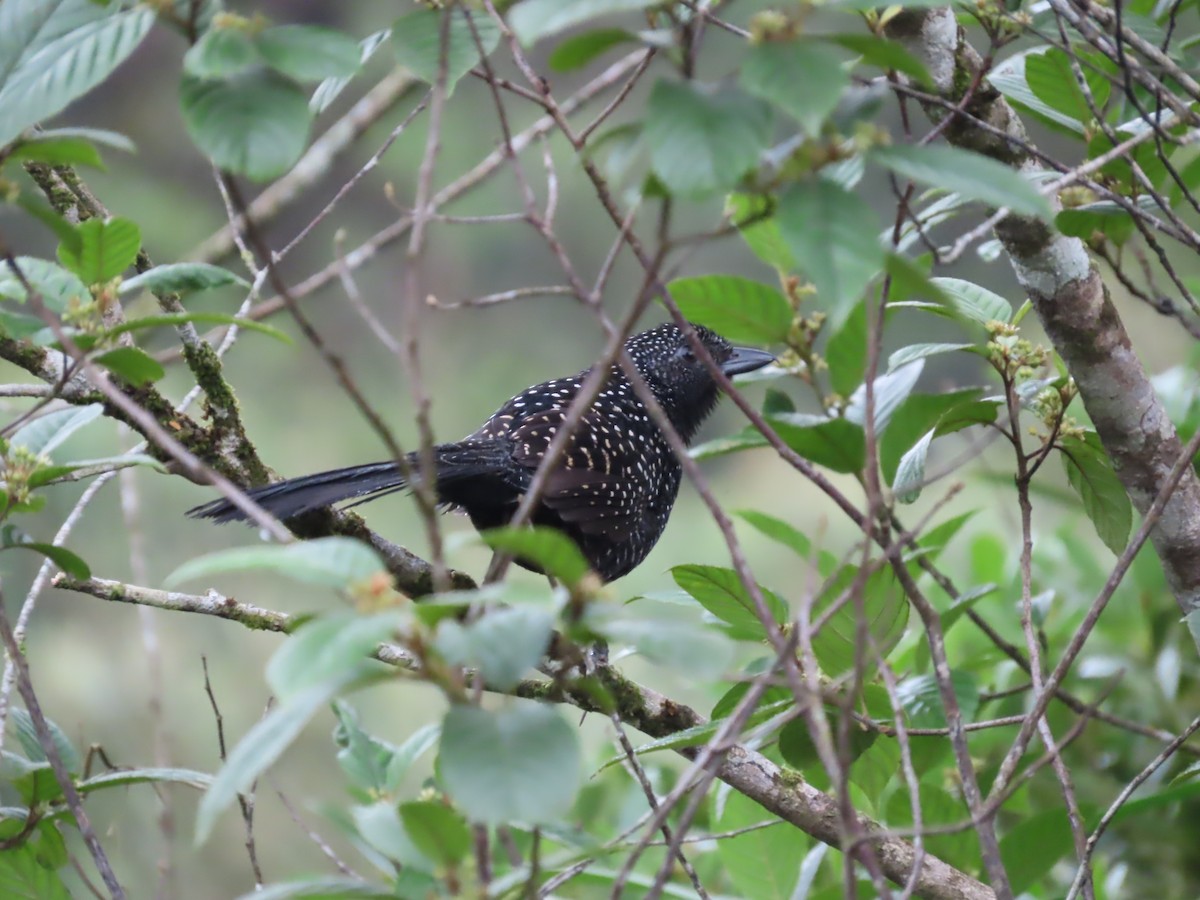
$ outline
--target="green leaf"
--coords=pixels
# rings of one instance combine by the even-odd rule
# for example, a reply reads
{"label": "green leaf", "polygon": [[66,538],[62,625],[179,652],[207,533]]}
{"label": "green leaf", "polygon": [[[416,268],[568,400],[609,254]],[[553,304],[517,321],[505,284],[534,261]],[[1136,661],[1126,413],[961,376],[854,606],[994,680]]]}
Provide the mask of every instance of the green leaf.
{"label": "green leaf", "polygon": [[287,77],[303,82],[335,77],[351,77],[359,70],[361,53],[357,41],[340,31],[316,25],[289,24],[265,29],[253,39],[258,51],[269,66]]}
{"label": "green leaf", "polygon": [[517,821],[532,824],[552,822],[569,810],[582,781],[581,756],[577,732],[556,707],[518,700],[495,711],[464,705],[453,705],[443,722],[439,761],[440,778],[459,808],[472,820],[496,825]]}
{"label": "green leaf", "polygon": [[966,319],[985,325],[991,321],[1010,322],[1013,314],[1011,306],[1004,298],[974,283],[956,278],[939,277],[930,280],[949,300],[949,311]]}
{"label": "green leaf", "polygon": [[807,536],[791,525],[777,518],[755,510],[740,510],[736,514],[762,534],[790,549],[806,561],[816,561],[818,570],[822,576],[827,576],[833,572],[836,566],[836,557],[824,550],[817,551]]}
{"label": "green leaf", "polygon": [[73,407],[49,413],[31,421],[20,428],[9,440],[10,446],[24,446],[32,455],[47,455],[80,428],[103,415],[103,406],[97,403],[82,407]]}
{"label": "green leaf", "polygon": [[1039,55],[1042,51],[1039,47],[1012,56],[998,64],[987,76],[987,80],[1011,102],[1015,103],[1062,130],[1081,135],[1084,130],[1083,125],[1073,117],[1060,112],[1038,97],[1028,84],[1026,76],[1026,69],[1030,58]]}
{"label": "green leaf", "polygon": [[110,281],[134,263],[141,245],[141,233],[137,225],[128,219],[116,218],[105,221],[93,218],[81,223],[76,229],[81,242],[77,249],[60,243],[57,254],[61,263],[77,275],[85,284],[100,284]]}
{"label": "green leaf", "polygon": [[[314,115],[318,115],[332,104],[350,82],[350,77],[327,78],[315,89],[309,102],[310,109]],[[359,67],[365,65],[375,53],[391,36],[391,27],[373,33],[358,42],[359,56]]]}
{"label": "green leaf", "polygon": [[102,170],[105,168],[99,152],[93,144],[87,140],[77,137],[46,138],[42,135],[35,135],[33,139],[22,141],[13,148],[7,159],[26,161],[34,161],[52,165],[86,166]]}
{"label": "green leaf", "polygon": [[0,895],[15,900],[71,900],[71,896],[57,872],[42,865],[37,857],[37,852],[34,846],[28,844],[0,851]]}
{"label": "green leaf", "polygon": [[689,448],[689,457],[698,460],[703,460],[746,449],[760,448],[767,445],[767,439],[753,426],[748,426],[741,431],[733,435],[714,439]]}
{"label": "green leaf", "polygon": [[936,426],[935,437],[947,432],[939,427],[945,422],[948,428],[963,412],[964,408],[976,401],[983,391],[977,389],[964,389],[940,394],[913,393],[909,395],[893,414],[888,428],[880,439],[879,460],[884,479],[889,483],[894,480],[900,460],[922,437],[925,433]]}
{"label": "green leaf", "polygon": [[872,34],[862,33],[841,33],[843,34],[823,35],[823,39],[830,40],[861,56],[862,61],[886,70],[892,70],[908,75],[924,85],[930,84],[929,76],[924,64],[898,43]]}
{"label": "green leaf", "polygon": [[336,699],[331,706],[338,721],[333,733],[334,743],[338,746],[337,758],[339,763],[354,787],[358,789],[356,796],[363,800],[388,794],[387,772],[398,751],[397,747],[366,732],[360,727],[356,711],[346,702]]}
{"label": "green leaf", "polygon": [[492,549],[510,553],[526,562],[535,564],[540,570],[560,580],[568,586],[576,585],[586,575],[590,568],[585,558],[573,541],[560,531],[546,527],[531,527],[513,528],[507,527],[486,530],[481,536]]}
{"label": "green leaf", "polygon": [[186,323],[199,323],[229,325],[267,335],[287,345],[292,345],[292,340],[286,334],[271,326],[249,319],[245,319],[222,313],[197,312],[193,313],[168,314],[143,317],[127,321],[104,332],[105,337],[112,337],[120,334],[157,327],[176,326]]}
{"label": "green leaf", "polygon": [[764,344],[780,343],[786,341],[793,317],[792,309],[781,293],[769,286],[749,279],[726,275],[708,275],[674,280],[667,286],[670,294],[688,320],[711,328],[733,343]]}
{"label": "green leaf", "polygon": [[931,429],[900,458],[892,486],[892,490],[900,503],[912,503],[919,497],[925,478],[925,465],[929,447],[936,433]]}
{"label": "green leaf", "polygon": [[[10,712],[10,720],[15,729],[17,737],[27,757],[34,762],[49,761],[40,743],[31,717],[25,709],[13,707]],[[52,721],[47,719],[46,724],[55,747],[62,762],[68,773],[78,776],[83,767],[82,759],[78,751],[62,729]]]}
{"label": "green leaf", "polygon": [[49,118],[101,82],[135,50],[155,22],[155,12],[147,6],[108,10],[88,0],[46,0],[42,2],[6,2],[0,5],[0,112],[0,146],[11,142],[21,131],[38,122]]}
{"label": "green leaf", "polygon": [[548,610],[525,606],[490,610],[477,620],[466,624],[450,619],[440,622],[433,645],[447,663],[477,669],[488,687],[504,692],[511,689],[537,665],[545,654],[552,638],[555,616]]}
{"label": "green leaf", "polygon": [[[16,197],[16,204],[30,215],[37,219],[50,229],[63,245],[77,250],[79,246],[79,239],[75,226],[68,222],[56,211],[49,206],[41,197],[31,193],[23,193]],[[12,267],[7,265],[3,268],[7,271]]]}
{"label": "green leaf", "polygon": [[87,779],[77,784],[77,789],[83,794],[112,787],[125,786],[136,784],[184,784],[204,791],[212,785],[214,778],[210,774],[189,769],[148,767],[110,771]]}
{"label": "green leaf", "polygon": [[345,589],[387,570],[382,561],[372,548],[357,540],[343,537],[326,537],[283,545],[269,545],[235,548],[198,557],[186,562],[169,575],[163,582],[170,588],[182,582],[236,571],[263,571],[285,576],[297,581],[341,589]]}
{"label": "green leaf", "polygon": [[[742,584],[736,572],[731,569],[697,564],[674,566],[671,571],[675,582],[714,616],[734,627],[736,636],[759,641],[765,637],[765,628],[759,617],[753,600]],[[776,625],[786,624],[790,618],[787,604],[770,590],[759,586],[768,611]]]}
{"label": "green leaf", "polygon": [[381,643],[391,640],[408,621],[407,614],[398,609],[367,615],[342,611],[325,614],[302,624],[273,654],[266,670],[267,681],[275,695],[285,703],[313,688],[332,683],[348,684],[362,673],[369,657]]}
{"label": "green leaf", "polygon": [[995,207],[1006,207],[1016,213],[1052,221],[1054,213],[1049,202],[1032,183],[1012,168],[980,154],[946,145],[896,145],[888,147],[877,147],[870,152],[871,158],[902,177],[957,193],[967,198],[980,201]]}
{"label": "green leaf", "polygon": [[690,83],[660,80],[654,85],[649,99],[644,133],[650,149],[652,171],[671,194],[689,197],[698,197],[735,186],[746,173],[757,167],[770,135],[771,119],[769,107],[730,88],[709,89]]}
{"label": "green leaf", "polygon": [[964,343],[919,343],[904,347],[892,353],[888,358],[888,371],[891,372],[919,359],[924,359],[932,356],[961,351],[974,351],[977,345]]}
{"label": "green leaf", "polygon": [[90,569],[79,556],[62,546],[34,541],[13,525],[9,524],[0,529],[0,549],[26,549],[40,554],[48,559],[73,578],[83,580],[91,577]]}
{"label": "green leaf", "polygon": [[1014,894],[1023,894],[1032,890],[1057,862],[1069,858],[1074,865],[1072,836],[1067,811],[1060,806],[1021,819],[1001,838],[999,846],[1002,860],[1009,874],[1010,885]]}
{"label": "green leaf", "polygon": [[960,594],[954,602],[940,617],[944,633],[948,632],[953,625],[972,607],[981,599],[998,590],[998,585],[989,582],[975,587]]}
{"label": "green leaf", "polygon": [[830,382],[833,390],[843,397],[848,397],[862,381],[865,374],[867,361],[867,322],[866,301],[861,299],[845,317],[839,329],[829,336],[824,348],[824,354],[828,367]]}
{"label": "green leaf", "polygon": [[733,193],[728,196],[726,204],[726,214],[730,221],[737,224],[740,235],[754,254],[781,273],[789,273],[796,268],[796,264],[780,231],[779,224],[773,216],[767,214],[773,211],[767,198],[755,195]]}
{"label": "green leaf", "polygon": [[[936,676],[931,673],[906,678],[897,685],[897,697],[905,711],[909,727],[936,729],[947,727],[947,720]],[[972,673],[962,670],[951,670],[951,684],[964,723],[973,721],[979,706],[979,691],[976,678]]]}
{"label": "green leaf", "polygon": [[819,134],[825,120],[838,104],[843,90],[850,81],[842,66],[839,54],[822,42],[804,39],[795,41],[766,41],[752,46],[741,68],[740,83],[747,92],[773,104],[795,118],[810,137]]}
{"label": "green leaf", "polygon": [[724,674],[733,661],[734,647],[726,636],[713,628],[672,618],[648,618],[644,615],[632,616],[594,606],[583,621],[588,630],[604,637],[611,642],[630,645],[642,656],[650,661],[696,678],[715,678]]}
{"label": "green leaf", "polygon": [[865,446],[863,429],[860,425],[842,418],[836,418],[800,413],[792,413],[767,417],[767,421],[789,447],[808,460],[837,472],[848,474],[860,472],[865,464]]}
{"label": "green leaf", "polygon": [[120,295],[127,296],[142,290],[158,293],[186,293],[210,289],[230,284],[248,288],[250,283],[222,267],[204,263],[179,263],[156,266],[138,275],[123,281],[119,290]]}
{"label": "green leaf", "polygon": [[1071,436],[1060,438],[1060,447],[1068,481],[1083,503],[1084,510],[1092,522],[1101,541],[1115,554],[1119,555],[1124,551],[1132,525],[1132,505],[1124,488],[1117,476],[1095,432],[1087,432],[1083,439]]}
{"label": "green leaf", "polygon": [[[420,851],[401,820],[397,805],[392,800],[382,800],[371,804],[352,808],[353,825],[357,832],[355,836],[365,842],[368,847],[390,860],[395,860],[411,872],[432,873],[436,868],[435,863]],[[422,898],[429,896],[426,891],[415,895]]]}
{"label": "green leaf", "polygon": [[235,27],[211,27],[184,55],[184,73],[203,79],[221,79],[235,75],[262,62],[262,58],[253,38],[245,28]]}
{"label": "green leaf", "polygon": [[[873,412],[876,434],[882,434],[886,430],[894,413],[911,394],[923,370],[924,364],[923,359],[919,359],[878,377],[872,382],[873,390]],[[866,392],[865,385],[861,385],[853,394],[845,411],[846,419],[857,424],[866,424]]]}
{"label": "green leaf", "polygon": [[[811,778],[823,776],[820,757],[810,732],[807,720],[801,716],[786,724],[779,734],[779,751],[786,763]],[[855,762],[873,745],[879,736],[878,732],[866,730],[852,723],[849,734],[850,762]],[[837,723],[831,709],[825,708],[825,715],[832,733],[836,735]]]}
{"label": "green leaf", "polygon": [[879,231],[878,216],[868,204],[858,196],[825,179],[815,178],[795,185],[781,198],[777,216],[782,234],[799,266],[816,287],[821,308],[830,313],[830,329],[837,329],[860,298],[868,283],[880,273],[884,259],[884,251],[877,238]]}
{"label": "green leaf", "polygon": [[238,795],[247,791],[257,778],[289,747],[312,717],[328,703],[330,699],[351,682],[327,682],[316,685],[271,708],[230,751],[225,762],[199,804],[195,828],[197,845],[206,841],[219,815],[235,801]]}
{"label": "green leaf", "polygon": [[[909,603],[890,569],[882,568],[868,576],[863,587],[861,607],[868,631],[884,658],[903,636],[909,617]],[[855,601],[842,604],[813,639],[814,654],[822,671],[830,677],[837,677],[853,670],[858,653],[857,632],[858,619]],[[814,606],[812,617],[816,619],[847,590],[854,584],[859,569],[854,566],[842,566]],[[874,670],[874,657],[872,653],[867,669]]]}
{"label": "green leaf", "polygon": [[386,786],[389,791],[396,791],[415,760],[437,744],[441,733],[440,723],[429,723],[418,729],[399,747],[388,766],[386,776]]}
{"label": "green leaf", "polygon": [[299,159],[307,143],[310,121],[307,97],[297,85],[270,71],[253,69],[224,80],[208,81],[185,75],[180,87],[180,98],[185,125],[193,141],[220,168],[259,181],[266,181],[284,173]]}
{"label": "green leaf", "polygon": [[141,349],[133,346],[122,346],[95,356],[94,361],[115,374],[122,380],[136,387],[157,381],[166,376],[163,366]]}
{"label": "green leaf", "polygon": [[[390,886],[381,886],[353,878],[329,877],[316,877],[275,883],[256,889],[250,893],[242,895],[238,900],[292,900],[297,897],[306,900],[347,900],[351,898],[376,898],[380,900],[393,900],[398,896],[425,896],[429,894],[401,895]],[[424,888],[428,892],[433,892],[436,886],[432,882]],[[405,872],[400,878],[412,872]]]}
{"label": "green leaf", "polygon": [[[1026,83],[1035,96],[1053,110],[1085,126],[1095,118],[1072,70],[1069,59],[1063,51],[1052,47],[1043,52],[1031,52],[1024,56],[1024,76]],[[1111,90],[1111,83],[1098,72],[1092,72],[1093,77],[1087,77],[1091,66],[1085,64],[1082,69],[1097,108],[1103,111]]]}
{"label": "green leaf", "polygon": [[[754,801],[732,790],[725,798],[724,807],[716,823],[720,832],[745,832],[716,842],[717,854],[729,875],[738,896],[760,900],[790,900],[799,876],[800,867],[809,846],[809,840],[801,831],[780,819]],[[753,825],[774,822],[771,827],[749,830]]]}
{"label": "green leaf", "polygon": [[417,801],[400,804],[399,813],[407,834],[420,851],[433,860],[450,867],[460,863],[470,851],[472,845],[471,832],[465,819],[453,809],[437,801]]}
{"label": "green leaf", "polygon": [[521,43],[528,46],[543,38],[574,27],[595,18],[614,13],[644,9],[662,4],[665,0],[525,0],[513,8],[509,16],[509,24]]}
{"label": "green leaf", "polygon": [[588,31],[568,38],[559,44],[549,56],[546,63],[556,71],[564,72],[583,67],[608,50],[615,46],[637,40],[636,35],[624,29],[616,28],[608,28]]}
{"label": "green leaf", "polygon": [[[86,285],[73,273],[49,261],[30,257],[17,257],[15,261],[22,275],[41,297],[47,308],[62,315],[74,305],[91,302],[92,297]],[[0,264],[0,297],[20,302],[27,302],[26,287],[8,264]]]}
{"label": "green leaf", "polygon": [[[441,47],[442,15],[451,15],[446,56],[446,88],[450,93],[458,81],[480,62],[480,45],[489,55],[499,43],[500,31],[492,19],[486,14],[473,14],[469,23],[460,7],[453,7],[442,12],[431,9],[419,9],[401,16],[394,24],[392,30],[392,42],[397,61],[422,80],[430,84],[437,82],[442,54]],[[472,21],[479,38],[478,45],[471,28]]]}
{"label": "green leaf", "polygon": [[[1098,232],[1117,244],[1122,244],[1131,237],[1135,229],[1133,218],[1127,210],[1113,201],[1102,200],[1059,211],[1055,219],[1055,227],[1065,235],[1089,239]],[[1151,196],[1138,197],[1135,205],[1145,209],[1147,202],[1151,203],[1155,202]]]}

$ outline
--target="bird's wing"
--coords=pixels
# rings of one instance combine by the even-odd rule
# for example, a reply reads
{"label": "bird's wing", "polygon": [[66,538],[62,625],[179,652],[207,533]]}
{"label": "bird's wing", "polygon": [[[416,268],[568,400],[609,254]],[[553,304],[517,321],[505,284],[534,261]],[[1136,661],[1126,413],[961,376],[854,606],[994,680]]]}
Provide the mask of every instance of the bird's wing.
{"label": "bird's wing", "polygon": [[[628,438],[620,434],[619,428],[591,409],[583,418],[547,480],[542,502],[565,522],[575,525],[581,532],[620,541],[630,537],[643,515],[646,501],[645,491],[640,489],[642,482],[631,469],[638,457]],[[528,417],[509,434],[514,446],[513,456],[517,462],[531,469],[537,468],[566,415],[566,409],[551,409]]]}

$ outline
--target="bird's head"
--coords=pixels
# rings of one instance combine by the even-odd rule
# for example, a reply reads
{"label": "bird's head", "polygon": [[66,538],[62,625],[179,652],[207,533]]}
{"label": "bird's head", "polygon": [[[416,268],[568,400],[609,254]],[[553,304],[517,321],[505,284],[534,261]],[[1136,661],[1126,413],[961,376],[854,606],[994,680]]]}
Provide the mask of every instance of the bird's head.
{"label": "bird's head", "polygon": [[[683,439],[689,443],[699,426],[712,410],[719,396],[718,386],[705,364],[697,355],[681,329],[669,323],[630,337],[625,344],[626,350]],[[710,329],[697,325],[692,325],[701,342],[726,375],[730,376],[758,369],[775,360],[771,354],[755,349],[736,347]]]}

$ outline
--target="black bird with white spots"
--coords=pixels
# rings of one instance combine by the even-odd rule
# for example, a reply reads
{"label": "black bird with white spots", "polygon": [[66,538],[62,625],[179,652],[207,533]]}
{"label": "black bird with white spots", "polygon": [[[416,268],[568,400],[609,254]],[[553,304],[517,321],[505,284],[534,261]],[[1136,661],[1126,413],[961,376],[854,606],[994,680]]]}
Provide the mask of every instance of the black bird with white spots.
{"label": "black bird with white spots", "polygon": [[[623,576],[642,562],[661,536],[678,493],[682,472],[680,463],[619,365],[613,365],[601,392],[584,415],[551,472],[530,521],[562,531],[577,544],[596,573],[607,582]],[[508,401],[477,430],[463,440],[434,447],[439,502],[465,511],[476,528],[482,530],[508,524],[590,370],[530,387]],[[677,325],[666,324],[628,338],[624,348],[681,438],[689,443],[720,397],[718,386]],[[407,482],[396,463],[390,461],[345,468],[283,481],[247,492],[258,504],[282,520],[349,499],[361,503],[407,487]],[[708,328],[693,326],[702,343],[727,376],[752,371],[771,363],[773,356],[760,350],[737,348]],[[238,508],[223,499],[189,510],[189,515],[227,522],[246,518]],[[410,467],[417,468],[416,454],[409,455]]]}

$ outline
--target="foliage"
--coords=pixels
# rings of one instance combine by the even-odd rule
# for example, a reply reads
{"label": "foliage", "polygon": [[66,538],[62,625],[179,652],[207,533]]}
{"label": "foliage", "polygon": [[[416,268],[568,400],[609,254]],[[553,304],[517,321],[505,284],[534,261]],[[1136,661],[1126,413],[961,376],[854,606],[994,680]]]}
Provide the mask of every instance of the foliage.
{"label": "foliage", "polygon": [[[385,14],[360,39],[343,29],[226,12],[219,3],[10,0],[0,5],[0,163],[9,213],[38,239],[9,251],[0,272],[0,355],[39,383],[1,432],[0,559],[30,555],[76,592],[287,631],[263,676],[270,709],[222,746],[211,773],[159,764],[94,771],[84,747],[95,721],[64,730],[28,700],[54,663],[38,657],[24,635],[44,574],[21,610],[0,611],[22,663],[5,678],[0,756],[0,895],[67,898],[76,888],[71,863],[89,855],[104,875],[109,829],[83,820],[114,787],[184,785],[200,791],[195,840],[234,832],[233,808],[252,821],[253,797],[331,709],[336,724],[321,783],[340,766],[341,803],[322,805],[318,827],[358,856],[340,877],[274,878],[254,896],[842,896],[848,880],[872,897],[916,829],[924,851],[998,895],[1061,896],[1089,872],[1095,897],[1195,895],[1195,741],[1164,761],[1120,810],[1104,815],[1166,740],[1186,727],[1197,696],[1193,643],[1169,603],[1181,591],[1138,526],[1161,485],[1130,477],[1131,464],[1150,457],[1164,479],[1175,459],[1163,452],[1200,431],[1200,384],[1194,365],[1178,365],[1157,375],[1152,398],[1108,376],[1101,405],[1088,393],[1086,368],[1142,352],[1124,336],[1109,292],[1197,333],[1194,283],[1159,243],[1163,235],[1194,251],[1200,159],[1191,148],[1197,102],[1194,4],[956,6],[957,20],[988,52],[953,58],[953,85],[923,59],[903,25],[929,4],[737,4],[620,0],[423,4]],[[405,303],[440,305],[424,287],[426,251],[442,224],[521,222],[563,268],[567,289],[528,287],[463,305],[571,293],[609,335],[622,314],[599,302],[624,251],[638,264],[637,313],[656,298],[663,311],[750,345],[769,345],[778,364],[737,381],[746,423],[690,449],[697,480],[729,553],[694,557],[653,576],[678,591],[602,585],[572,541],[545,525],[487,529],[481,542],[553,578],[553,585],[509,580],[477,586],[454,568],[480,558],[477,542],[443,542],[426,508],[432,565],[342,517],[313,516],[295,526],[305,539],[243,545],[206,554],[190,546],[161,589],[106,580],[127,567],[91,553],[71,534],[72,519],[56,536],[48,529],[57,484],[110,477],[128,466],[250,486],[268,477],[216,346],[196,326],[242,329],[291,340],[259,319],[284,308],[394,456],[398,445],[303,301],[264,225],[380,119],[396,130],[295,240],[338,213],[342,195],[370,175],[393,141],[412,145],[414,180],[377,189],[405,218],[310,281],[341,281],[359,312],[353,272],[406,233]],[[175,83],[170,122],[217,171],[231,219],[247,222],[241,180],[272,184],[248,224],[236,226],[242,258],[151,260],[154,228],[135,213],[111,216],[78,177],[153,135],[43,124],[61,114],[68,124],[123,65]],[[1071,347],[1029,315],[1041,292],[1069,293],[1101,271],[1104,342]],[[594,289],[577,272],[558,207],[560,181],[612,243]],[[704,475],[774,458],[771,507],[740,509],[733,524]],[[512,171],[521,212],[473,216],[443,209],[494,171]],[[431,355],[416,312],[404,319],[403,343],[385,334],[413,385],[418,433],[428,428],[418,357]],[[1056,262],[1072,238],[1094,268],[1011,286],[997,260]],[[1053,134],[1062,159],[1037,172],[1037,158],[998,115],[980,122],[980,104],[1002,108]],[[497,150],[455,182],[439,168],[462,144]],[[147,442],[125,452],[93,451],[117,422]],[[186,42],[148,62],[136,55],[149,34],[173,32]],[[319,613],[274,614],[298,590],[329,598]],[[386,739],[378,698],[403,711],[408,737]],[[316,872],[320,854],[293,836],[270,835]],[[205,397],[202,417],[171,397],[194,386]],[[730,237],[741,243],[691,261],[685,251]],[[1114,837],[1081,861],[1075,850],[1106,827]],[[994,216],[1001,242],[980,243],[979,216]],[[617,735],[617,753],[596,749],[596,723]],[[611,104],[583,122],[577,110],[607,91]],[[594,77],[596,85],[565,101],[563,82]],[[476,131],[450,135],[443,116],[470,118]],[[434,697],[437,712],[409,716],[409,699]],[[837,840],[852,833],[872,838],[844,856]],[[390,78],[405,86],[386,102],[370,100]],[[338,99],[374,77],[360,107]],[[345,116],[313,140],[327,110]],[[1062,742],[1051,766],[1037,740]],[[137,193],[124,171],[108,189]],[[403,132],[421,114],[423,144]],[[247,395],[267,388],[249,378],[235,386]]]}

